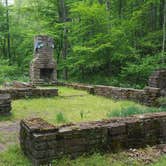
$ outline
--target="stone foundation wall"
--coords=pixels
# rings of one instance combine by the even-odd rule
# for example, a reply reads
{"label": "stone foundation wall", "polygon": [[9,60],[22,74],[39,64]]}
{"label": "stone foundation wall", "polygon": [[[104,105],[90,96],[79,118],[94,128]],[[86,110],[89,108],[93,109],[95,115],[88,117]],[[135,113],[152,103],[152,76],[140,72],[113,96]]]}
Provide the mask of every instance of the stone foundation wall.
{"label": "stone foundation wall", "polygon": [[79,83],[68,83],[58,82],[57,85],[60,86],[64,86],[73,88],[79,90],[85,90],[91,93],[93,93],[93,86]]}
{"label": "stone foundation wall", "polygon": [[155,144],[166,143],[166,113],[156,113],[154,114],[136,115],[131,117],[123,118],[114,118],[109,120],[92,122],[73,124],[68,125],[64,126],[56,127],[48,123],[41,119],[22,120],[20,124],[21,125],[20,132],[20,144],[22,149],[26,156],[28,156],[36,166],[38,165],[47,164],[54,159],[61,158],[65,156],[69,156],[73,158],[85,154],[85,153],[90,154],[96,151],[117,151],[124,148],[137,148]]}
{"label": "stone foundation wall", "polygon": [[129,88],[125,88],[109,86],[98,85],[94,86],[76,83],[65,83],[59,82],[58,85],[60,85],[75,88],[73,89],[87,90],[89,93],[115,99],[130,100],[144,104],[148,106],[159,106],[159,105],[158,99],[161,97],[166,97],[166,69],[160,69],[158,70],[153,72],[152,74],[149,78],[149,87],[146,87],[142,90]]}
{"label": "stone foundation wall", "polygon": [[9,114],[11,110],[11,96],[8,94],[0,94],[0,115]]}
{"label": "stone foundation wall", "polygon": [[115,99],[130,100],[144,104],[150,106],[156,106],[158,105],[158,101],[157,101],[160,96],[160,90],[159,88],[147,87],[142,90],[135,89],[129,88],[124,88],[108,86],[94,86],[94,91],[92,92],[96,95],[98,95],[108,97]]}
{"label": "stone foundation wall", "polygon": [[75,89],[84,90],[88,91],[90,94],[102,96],[109,98],[115,99],[116,100],[120,99],[121,100],[129,100],[141,103],[142,104],[144,104],[148,106],[158,106],[158,99],[161,95],[160,90],[160,88],[148,87],[146,87],[142,90],[129,88],[125,88],[109,86],[97,85],[95,86],[82,84],[76,83],[64,83],[60,82],[56,85],[70,87]]}
{"label": "stone foundation wall", "polygon": [[0,94],[6,94],[6,93],[10,94],[12,99],[16,99],[31,98],[46,97],[51,97],[58,96],[58,89],[48,89],[32,88],[3,88],[5,89],[0,89]]}

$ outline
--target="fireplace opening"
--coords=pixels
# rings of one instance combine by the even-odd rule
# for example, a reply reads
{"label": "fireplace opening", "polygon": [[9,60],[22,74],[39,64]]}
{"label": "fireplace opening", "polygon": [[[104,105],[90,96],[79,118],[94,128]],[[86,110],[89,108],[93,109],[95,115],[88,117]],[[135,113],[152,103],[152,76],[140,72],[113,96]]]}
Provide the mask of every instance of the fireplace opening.
{"label": "fireplace opening", "polygon": [[54,69],[42,68],[44,69],[40,69],[40,79],[42,79],[47,82],[52,81],[53,73]]}

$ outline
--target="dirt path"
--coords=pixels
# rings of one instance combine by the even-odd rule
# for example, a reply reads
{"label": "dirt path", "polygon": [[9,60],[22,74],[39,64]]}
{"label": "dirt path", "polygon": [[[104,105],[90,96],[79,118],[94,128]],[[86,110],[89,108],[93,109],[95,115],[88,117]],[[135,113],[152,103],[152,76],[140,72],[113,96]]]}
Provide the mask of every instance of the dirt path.
{"label": "dirt path", "polygon": [[7,149],[10,145],[16,144],[20,141],[18,140],[19,138],[19,134],[18,136],[19,130],[19,121],[15,122],[5,121],[7,122],[0,122],[0,152],[1,152]]}

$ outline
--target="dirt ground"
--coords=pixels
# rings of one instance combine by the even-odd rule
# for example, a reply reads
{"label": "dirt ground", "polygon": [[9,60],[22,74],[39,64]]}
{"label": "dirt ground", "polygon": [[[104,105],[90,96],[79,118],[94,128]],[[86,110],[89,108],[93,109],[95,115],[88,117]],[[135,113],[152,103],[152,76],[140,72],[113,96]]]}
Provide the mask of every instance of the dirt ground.
{"label": "dirt ground", "polygon": [[4,151],[5,150],[10,146],[14,144],[17,144],[19,141],[19,121],[15,122],[5,121],[7,122],[0,122],[0,152]]}

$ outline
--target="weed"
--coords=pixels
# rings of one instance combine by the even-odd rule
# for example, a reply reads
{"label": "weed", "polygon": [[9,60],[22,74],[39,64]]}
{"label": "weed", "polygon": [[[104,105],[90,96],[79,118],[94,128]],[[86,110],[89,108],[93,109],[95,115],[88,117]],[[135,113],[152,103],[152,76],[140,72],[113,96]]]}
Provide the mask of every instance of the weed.
{"label": "weed", "polygon": [[62,112],[58,112],[60,113],[57,113],[56,118],[56,122],[59,123],[63,123],[67,122],[67,121],[64,116]]}
{"label": "weed", "polygon": [[80,111],[80,116],[82,120],[84,117],[84,112],[82,111]]}

